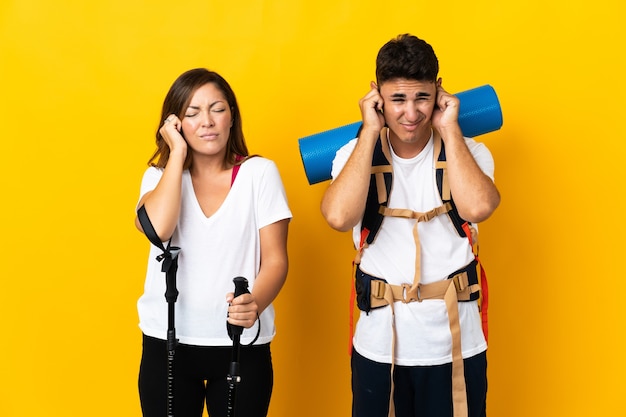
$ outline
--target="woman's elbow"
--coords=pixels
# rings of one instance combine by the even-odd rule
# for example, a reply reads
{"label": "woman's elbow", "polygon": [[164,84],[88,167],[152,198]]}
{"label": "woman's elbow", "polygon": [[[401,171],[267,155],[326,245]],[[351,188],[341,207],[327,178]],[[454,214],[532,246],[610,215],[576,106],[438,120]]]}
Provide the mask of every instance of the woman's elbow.
{"label": "woman's elbow", "polygon": [[138,216],[135,216],[135,226],[139,232],[144,233],[143,229],[139,220]]}

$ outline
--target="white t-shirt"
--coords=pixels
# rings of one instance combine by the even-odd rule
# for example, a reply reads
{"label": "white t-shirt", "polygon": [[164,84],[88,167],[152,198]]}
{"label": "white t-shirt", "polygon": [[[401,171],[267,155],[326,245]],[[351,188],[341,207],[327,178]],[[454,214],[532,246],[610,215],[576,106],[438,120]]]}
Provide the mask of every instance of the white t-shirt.
{"label": "white t-shirt", "polygon": [[[181,211],[171,245],[181,247],[177,277],[178,300],[175,304],[175,322],[176,336],[181,343],[204,346],[229,346],[233,344],[228,336],[226,324],[227,311],[226,294],[234,291],[233,278],[240,276],[247,278],[251,292],[260,266],[260,229],[277,221],[292,217],[282,182],[276,166],[272,161],[261,157],[253,157],[244,162],[226,198],[220,208],[208,218],[203,213],[194,192],[189,171],[183,171]],[[162,251],[151,244],[144,293],[138,300],[139,326],[146,335],[166,340],[167,320],[167,304],[165,298],[165,275],[161,270],[161,263],[155,259]],[[274,308],[270,304],[260,316],[261,332],[257,344],[269,343],[275,335]],[[162,175],[163,170],[152,167],[146,170],[141,185],[140,198],[147,192],[155,188]],[[242,344],[249,343],[257,333],[258,321],[251,329],[244,329],[241,339]]]}
{"label": "white t-shirt", "polygon": [[[410,366],[422,366],[435,365],[452,362],[451,336],[445,302],[441,300],[426,300],[421,302],[394,303],[396,334],[395,364]],[[415,220],[386,216],[374,242],[364,250],[360,267],[365,273],[386,279],[390,284],[412,284],[414,279],[416,246],[413,235]],[[447,215],[441,215],[428,222],[420,222],[418,228],[421,250],[421,283],[426,284],[446,279],[450,274],[471,262],[474,258],[467,238],[459,236]],[[436,172],[433,162],[433,142],[432,137],[421,153],[410,159],[399,158],[391,149],[394,174],[392,189],[388,206],[392,208],[410,209],[417,212],[426,212],[442,204],[434,177]],[[390,363],[392,335],[390,307],[385,307],[372,310],[367,314],[361,312],[353,341],[355,349],[362,355],[377,362]],[[477,302],[458,302],[460,318],[463,356],[470,357],[486,349]],[[466,137],[466,143],[481,169],[492,179],[494,170],[493,158],[486,146]],[[337,152],[332,169],[332,177],[336,178],[352,152],[356,144],[355,138]],[[355,248],[360,244],[360,223],[352,230]]]}

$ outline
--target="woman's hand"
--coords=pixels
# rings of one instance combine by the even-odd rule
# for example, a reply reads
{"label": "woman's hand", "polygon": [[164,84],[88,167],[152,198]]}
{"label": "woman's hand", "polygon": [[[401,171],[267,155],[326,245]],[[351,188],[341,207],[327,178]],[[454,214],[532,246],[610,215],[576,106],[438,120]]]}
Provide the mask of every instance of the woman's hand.
{"label": "woman's hand", "polygon": [[245,293],[235,298],[233,293],[227,293],[226,300],[229,304],[227,321],[232,325],[240,326],[245,328],[249,328],[253,326],[258,317],[258,306],[253,295],[249,293]]}
{"label": "woman's hand", "polygon": [[180,152],[186,157],[187,147],[187,143],[182,134],[182,122],[175,114],[170,114],[165,120],[159,131],[160,134],[170,149],[170,155]]}

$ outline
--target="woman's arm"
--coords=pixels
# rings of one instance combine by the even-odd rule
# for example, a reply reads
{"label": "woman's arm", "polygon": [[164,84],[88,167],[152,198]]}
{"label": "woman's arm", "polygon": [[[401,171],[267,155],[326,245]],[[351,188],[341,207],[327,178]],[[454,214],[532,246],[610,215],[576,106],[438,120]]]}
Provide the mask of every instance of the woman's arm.
{"label": "woman's arm", "polygon": [[226,301],[231,304],[228,309],[229,314],[228,323],[249,328],[254,324],[257,318],[274,300],[283,286],[286,280],[288,268],[287,241],[289,219],[283,219],[260,229],[261,252],[261,260],[259,273],[255,279],[251,294],[244,294],[233,300],[233,293],[228,293]]}
{"label": "woman's arm", "polygon": [[[146,211],[155,230],[161,241],[166,241],[172,236],[179,217],[182,191],[182,173],[187,151],[187,146],[179,131],[180,121],[175,116],[169,115],[171,121],[163,125],[160,131],[170,148],[169,158],[162,176],[157,185],[153,190],[146,193],[141,199],[137,207],[145,206]],[[138,230],[144,232],[137,216],[134,222]]]}

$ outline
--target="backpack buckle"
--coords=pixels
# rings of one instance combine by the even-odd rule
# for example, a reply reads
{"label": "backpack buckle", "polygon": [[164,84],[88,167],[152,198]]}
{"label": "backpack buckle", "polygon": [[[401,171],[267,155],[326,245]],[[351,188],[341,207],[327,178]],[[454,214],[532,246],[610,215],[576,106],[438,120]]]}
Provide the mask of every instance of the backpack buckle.
{"label": "backpack buckle", "polygon": [[402,300],[401,300],[404,304],[414,301],[422,302],[420,291],[420,287],[418,284],[416,291],[412,292],[411,290],[412,286],[411,284],[404,283],[401,285],[402,289]]}
{"label": "backpack buckle", "polygon": [[385,282],[380,280],[371,280],[370,288],[371,294],[372,297],[378,299],[383,299],[385,294]]}
{"label": "backpack buckle", "polygon": [[458,274],[453,277],[452,278],[457,294],[465,290],[468,286],[468,281],[467,272],[465,271],[463,272]]}

